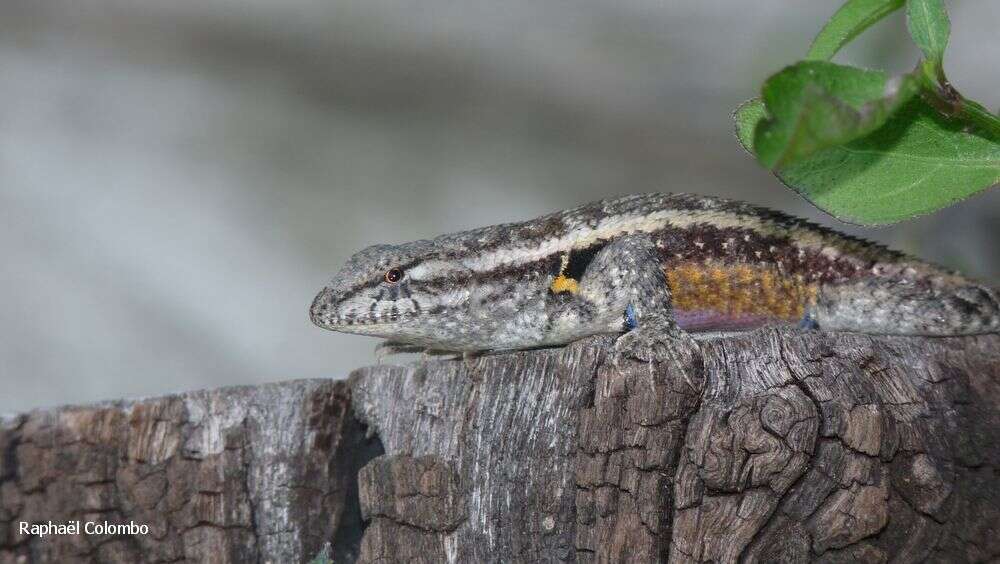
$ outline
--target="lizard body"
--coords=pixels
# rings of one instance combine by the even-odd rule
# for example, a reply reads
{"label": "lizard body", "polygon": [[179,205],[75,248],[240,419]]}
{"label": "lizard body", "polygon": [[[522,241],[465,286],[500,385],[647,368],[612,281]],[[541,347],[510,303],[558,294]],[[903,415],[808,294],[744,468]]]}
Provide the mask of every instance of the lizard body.
{"label": "lizard body", "polygon": [[332,330],[378,336],[405,347],[464,352],[517,349],[559,345],[593,334],[626,332],[634,346],[686,332],[743,330],[770,324],[798,324],[812,328],[885,334],[958,335],[1000,332],[1000,307],[996,290],[902,254],[781,213],[726,199],[682,194],[646,194],[601,201],[523,222],[504,224],[397,245],[375,245],[355,254],[313,302],[310,313],[315,324]]}

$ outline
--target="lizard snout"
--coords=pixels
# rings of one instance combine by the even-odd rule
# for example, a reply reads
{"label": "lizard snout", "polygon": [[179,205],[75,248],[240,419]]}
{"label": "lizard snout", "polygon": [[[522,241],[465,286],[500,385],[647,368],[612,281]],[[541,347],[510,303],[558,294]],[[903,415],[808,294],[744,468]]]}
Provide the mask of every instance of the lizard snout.
{"label": "lizard snout", "polygon": [[313,323],[318,326],[324,328],[330,328],[330,321],[333,316],[334,298],[333,292],[328,288],[324,288],[314,299],[310,308],[310,317]]}

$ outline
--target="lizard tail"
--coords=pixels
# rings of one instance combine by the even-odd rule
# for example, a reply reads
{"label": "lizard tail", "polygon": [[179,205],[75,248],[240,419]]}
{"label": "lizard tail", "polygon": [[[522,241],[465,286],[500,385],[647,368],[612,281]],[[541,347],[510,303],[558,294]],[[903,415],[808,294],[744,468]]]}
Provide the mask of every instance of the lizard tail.
{"label": "lizard tail", "polygon": [[838,330],[882,334],[941,336],[951,336],[1000,333],[1000,291],[958,277],[949,277],[929,281],[895,280],[890,283],[876,279],[825,288],[820,293],[811,315],[821,329]]}

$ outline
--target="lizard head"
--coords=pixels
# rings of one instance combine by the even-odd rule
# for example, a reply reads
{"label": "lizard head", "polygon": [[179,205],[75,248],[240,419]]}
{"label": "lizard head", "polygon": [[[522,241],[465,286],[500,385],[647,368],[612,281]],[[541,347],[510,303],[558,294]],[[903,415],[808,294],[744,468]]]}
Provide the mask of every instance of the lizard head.
{"label": "lizard head", "polygon": [[318,326],[335,331],[368,335],[428,346],[436,344],[431,336],[439,333],[434,330],[435,320],[458,317],[469,307],[471,272],[457,260],[446,259],[446,250],[432,241],[418,241],[399,245],[378,245],[367,248],[353,255],[334,278],[315,298],[310,309],[311,320]]}

